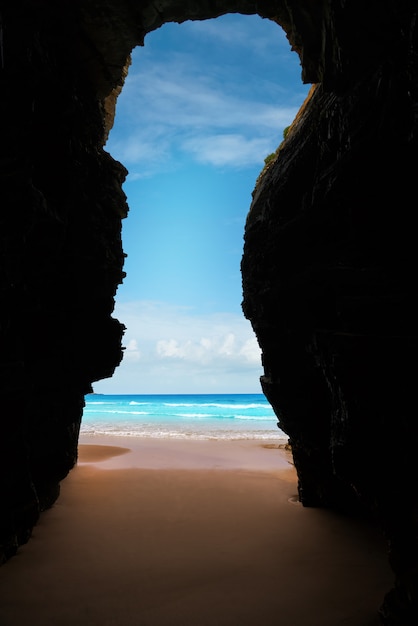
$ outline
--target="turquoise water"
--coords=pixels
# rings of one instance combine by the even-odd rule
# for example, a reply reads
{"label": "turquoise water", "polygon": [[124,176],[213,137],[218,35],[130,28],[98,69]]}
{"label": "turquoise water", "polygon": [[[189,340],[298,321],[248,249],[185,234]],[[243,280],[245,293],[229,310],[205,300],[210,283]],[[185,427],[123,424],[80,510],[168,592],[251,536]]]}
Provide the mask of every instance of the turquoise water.
{"label": "turquoise water", "polygon": [[129,436],[186,439],[254,439],[273,440],[282,439],[287,440],[287,436],[277,427],[277,419],[271,406],[263,394],[177,395],[112,395],[92,394],[86,396],[81,432],[87,434],[105,434]]}

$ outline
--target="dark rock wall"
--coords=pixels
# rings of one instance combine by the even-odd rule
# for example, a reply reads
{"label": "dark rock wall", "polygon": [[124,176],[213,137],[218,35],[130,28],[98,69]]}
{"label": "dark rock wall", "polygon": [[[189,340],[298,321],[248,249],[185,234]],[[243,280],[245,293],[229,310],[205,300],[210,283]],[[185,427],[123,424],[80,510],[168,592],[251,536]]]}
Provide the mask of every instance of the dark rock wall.
{"label": "dark rock wall", "polygon": [[121,340],[123,327],[110,317],[117,285],[122,279],[121,219],[127,211],[121,185],[126,171],[102,150],[100,139],[104,132],[101,105],[79,68],[73,45],[80,35],[76,20],[56,3],[18,2],[2,10],[1,100],[0,246],[1,262],[0,352],[1,420],[0,453],[0,562],[14,553],[18,545],[27,539],[40,511],[51,505],[58,495],[59,484],[76,461],[78,435],[85,394],[93,381],[111,375],[121,358]]}
{"label": "dark rock wall", "polygon": [[386,625],[417,624],[418,555],[417,424],[415,417],[416,339],[414,198],[417,158],[417,78],[416,1],[266,0],[257,3],[249,0],[162,0],[155,2],[124,0],[4,0],[0,7],[0,79],[1,83],[0,210],[0,347],[1,428],[0,447],[0,561],[9,558],[30,535],[41,511],[55,502],[61,481],[75,463],[84,396],[93,381],[110,376],[120,361],[123,324],[112,318],[115,291],[123,278],[121,221],[128,211],[121,185],[127,172],[103,148],[134,45],[142,45],[145,34],[166,22],[213,17],[228,12],[256,13],[280,23],[301,59],[301,76],[305,82],[318,83],[278,153],[277,161],[259,178],[247,222],[242,267],[245,314],[251,321],[263,352],[263,388],[290,439],[299,478],[300,499],[306,506],[323,506],[374,515],[386,531],[397,587],[386,598],[381,617]]}
{"label": "dark rock wall", "polygon": [[345,11],[333,19],[331,34],[334,46],[355,31],[361,46],[341,52],[340,74],[336,63],[314,92],[278,152],[276,162],[263,174],[253,194],[253,202],[247,219],[243,262],[244,312],[252,322],[263,353],[264,375],[260,383],[278,414],[280,427],[289,435],[299,479],[299,496],[306,506],[327,506],[351,513],[362,511],[379,520],[388,536],[391,563],[396,575],[397,590],[388,595],[382,611],[386,624],[418,624],[417,604],[418,508],[416,481],[418,474],[418,424],[415,418],[417,332],[416,276],[417,254],[413,213],[417,159],[417,80],[415,10],[398,12],[388,6],[385,15],[373,14],[356,30],[356,15]]}

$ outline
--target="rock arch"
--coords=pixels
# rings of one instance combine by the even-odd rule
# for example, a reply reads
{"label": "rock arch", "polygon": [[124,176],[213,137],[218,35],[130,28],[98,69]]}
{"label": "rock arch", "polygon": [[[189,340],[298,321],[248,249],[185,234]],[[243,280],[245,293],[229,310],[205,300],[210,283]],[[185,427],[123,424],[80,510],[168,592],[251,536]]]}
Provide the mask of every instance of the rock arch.
{"label": "rock arch", "polygon": [[[121,185],[127,172],[103,150],[117,92],[121,89],[131,48],[142,43],[146,33],[169,21],[212,18],[227,12],[255,13],[278,22],[300,57],[303,81],[317,84],[272,165],[257,184],[247,222],[242,267],[245,315],[250,319],[262,347],[265,374],[261,383],[292,443],[302,503],[375,515],[387,533],[396,587],[385,600],[381,613],[383,623],[404,625],[417,622],[418,552],[416,474],[417,422],[415,416],[416,337],[414,203],[417,150],[417,2],[361,3],[331,0],[313,4],[310,0],[216,1],[163,0],[148,2],[113,0],[53,3],[46,0],[5,1],[0,9],[1,143],[1,276],[2,306],[0,311],[2,414],[0,447],[1,559],[8,559],[28,537],[40,513],[58,497],[59,484],[75,462],[83,399],[92,382],[110,375],[120,361],[123,325],[111,317],[116,289],[124,274],[120,224],[128,209]],[[64,407],[58,400],[65,393],[68,401]]]}

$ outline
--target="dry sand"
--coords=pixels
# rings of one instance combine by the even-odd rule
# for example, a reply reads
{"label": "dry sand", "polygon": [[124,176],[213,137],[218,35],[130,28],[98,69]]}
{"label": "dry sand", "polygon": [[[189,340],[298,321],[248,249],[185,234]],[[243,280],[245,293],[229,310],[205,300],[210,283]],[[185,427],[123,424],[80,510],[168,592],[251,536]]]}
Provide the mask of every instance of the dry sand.
{"label": "dry sand", "polygon": [[51,510],[43,514],[30,542],[0,570],[0,626],[377,626],[377,609],[394,581],[387,562],[385,541],[377,530],[324,511],[304,508],[296,500],[296,476],[287,453],[275,447],[263,447],[262,442],[210,442],[83,437],[78,465],[62,483],[61,496]]}

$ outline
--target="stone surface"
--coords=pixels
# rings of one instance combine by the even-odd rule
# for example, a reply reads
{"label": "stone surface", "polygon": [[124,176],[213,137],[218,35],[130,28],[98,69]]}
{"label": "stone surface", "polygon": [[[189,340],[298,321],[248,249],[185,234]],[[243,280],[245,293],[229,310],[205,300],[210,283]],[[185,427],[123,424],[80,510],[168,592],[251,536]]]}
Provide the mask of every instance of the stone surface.
{"label": "stone surface", "polygon": [[415,417],[416,353],[416,256],[414,204],[417,157],[417,2],[376,1],[246,0],[162,0],[152,2],[125,0],[85,0],[57,2],[50,0],[4,0],[0,8],[1,141],[0,146],[1,267],[0,357],[2,404],[0,448],[0,560],[8,559],[28,537],[41,512],[57,499],[60,483],[76,461],[78,434],[84,399],[93,381],[110,376],[122,358],[123,321],[112,319],[115,292],[124,275],[120,225],[128,209],[121,186],[127,171],[103,149],[133,47],[142,44],[146,33],[169,21],[215,17],[226,12],[256,13],[279,23],[300,56],[303,81],[317,84],[278,152],[277,159],[258,180],[247,221],[242,269],[245,314],[251,321],[263,352],[262,386],[290,440],[299,477],[299,494],[304,505],[336,508],[348,514],[371,514],[385,529],[396,585],[383,602],[380,619],[387,626],[417,624],[418,576],[417,421]]}

